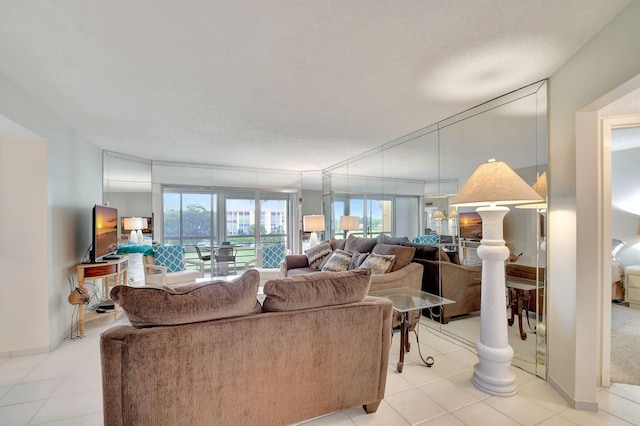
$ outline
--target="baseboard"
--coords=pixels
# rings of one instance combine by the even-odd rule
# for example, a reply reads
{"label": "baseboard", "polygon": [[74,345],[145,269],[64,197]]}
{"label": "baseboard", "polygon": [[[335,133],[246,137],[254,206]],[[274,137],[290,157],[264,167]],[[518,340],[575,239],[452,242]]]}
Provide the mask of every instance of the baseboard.
{"label": "baseboard", "polygon": [[49,347],[37,347],[35,348],[31,348],[4,352],[0,352],[0,358],[8,358],[20,356],[31,355],[51,352]]}
{"label": "baseboard", "polygon": [[598,412],[598,405],[597,401],[580,401],[575,399],[559,384],[551,376],[547,376],[547,381],[556,392],[568,403],[570,407],[576,410]]}

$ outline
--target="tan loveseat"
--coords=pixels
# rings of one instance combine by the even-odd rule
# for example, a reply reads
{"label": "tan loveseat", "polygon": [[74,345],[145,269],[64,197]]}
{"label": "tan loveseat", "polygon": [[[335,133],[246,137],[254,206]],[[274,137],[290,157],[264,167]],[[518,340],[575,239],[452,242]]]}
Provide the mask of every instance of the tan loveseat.
{"label": "tan loveseat", "polygon": [[361,405],[368,413],[375,412],[384,395],[391,333],[392,306],[390,300],[366,296],[370,283],[369,271],[329,272],[269,281],[264,288],[265,299],[262,306],[256,301],[259,279],[258,272],[252,269],[233,281],[172,287],[151,286],[139,287],[116,286],[111,295],[125,313],[100,336],[105,425],[284,425]]}

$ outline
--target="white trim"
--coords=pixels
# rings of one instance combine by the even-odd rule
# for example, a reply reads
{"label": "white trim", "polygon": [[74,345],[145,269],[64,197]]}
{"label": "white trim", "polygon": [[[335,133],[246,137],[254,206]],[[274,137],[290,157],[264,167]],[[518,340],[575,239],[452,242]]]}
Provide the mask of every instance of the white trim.
{"label": "white trim", "polygon": [[[600,128],[599,148],[602,153],[602,160],[601,165],[602,169],[600,185],[603,191],[602,203],[600,209],[602,213],[599,222],[603,237],[603,248],[604,243],[611,240],[612,232],[612,190],[611,183],[612,179],[611,152],[611,130],[615,128],[633,127],[640,126],[640,114],[604,117],[599,120]],[[600,386],[610,386],[611,354],[611,289],[610,282],[611,258],[603,254],[599,259],[603,264],[600,289],[602,288],[600,333],[601,339],[599,347],[601,348],[600,354],[599,373],[600,378],[598,382]]]}

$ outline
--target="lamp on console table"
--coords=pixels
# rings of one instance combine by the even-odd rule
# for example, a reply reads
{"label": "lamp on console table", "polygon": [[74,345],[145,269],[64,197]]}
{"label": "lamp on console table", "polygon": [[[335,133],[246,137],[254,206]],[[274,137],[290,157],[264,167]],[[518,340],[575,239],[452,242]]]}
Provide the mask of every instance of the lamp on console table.
{"label": "lamp on console table", "polygon": [[306,232],[311,232],[310,237],[310,247],[315,247],[318,243],[318,237],[316,232],[324,231],[325,229],[324,215],[304,215],[303,218],[303,230]]}
{"label": "lamp on console table", "polygon": [[142,230],[145,226],[143,218],[132,217],[128,218],[124,218],[124,230],[130,230],[131,232],[129,239],[129,242],[134,244],[141,245],[143,244],[143,239]]}
{"label": "lamp on console table", "polygon": [[481,292],[481,331],[480,340],[476,345],[479,361],[474,367],[472,380],[475,386],[487,393],[498,396],[511,396],[516,394],[515,375],[510,366],[514,351],[508,343],[508,334],[505,298],[505,261],[510,254],[503,238],[503,219],[510,209],[504,205],[543,201],[540,195],[534,190],[505,163],[490,159],[487,163],[481,164],[472,175],[452,201],[452,206],[482,206],[475,210],[481,215],[483,237],[477,252],[482,261]]}

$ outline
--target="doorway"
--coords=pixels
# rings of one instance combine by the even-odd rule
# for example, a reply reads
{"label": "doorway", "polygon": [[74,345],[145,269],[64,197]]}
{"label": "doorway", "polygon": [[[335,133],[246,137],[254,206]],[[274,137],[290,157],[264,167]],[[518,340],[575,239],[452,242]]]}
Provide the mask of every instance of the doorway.
{"label": "doorway", "polygon": [[640,342],[640,312],[628,306],[629,290],[624,273],[624,267],[640,264],[640,250],[638,244],[640,208],[636,207],[638,203],[636,184],[629,183],[640,181],[637,165],[633,158],[640,158],[640,115],[633,114],[602,118],[603,177],[605,193],[603,199],[603,216],[610,218],[605,220],[611,240],[624,247],[611,254],[611,281],[616,280],[621,273],[624,285],[622,291],[622,303],[610,304],[613,299],[620,299],[616,283],[603,281],[603,344],[602,386],[608,386],[613,382],[640,385],[640,374],[638,374],[638,349],[633,342]]}

